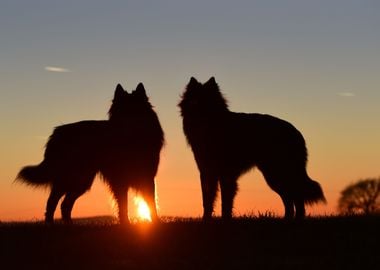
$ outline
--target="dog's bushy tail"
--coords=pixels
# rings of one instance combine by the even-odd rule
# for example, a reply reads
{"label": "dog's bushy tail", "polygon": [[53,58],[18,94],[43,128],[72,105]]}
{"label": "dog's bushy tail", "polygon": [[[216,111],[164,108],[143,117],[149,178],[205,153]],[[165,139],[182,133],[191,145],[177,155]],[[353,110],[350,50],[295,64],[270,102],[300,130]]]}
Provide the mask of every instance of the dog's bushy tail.
{"label": "dog's bushy tail", "polygon": [[326,200],[322,189],[319,183],[307,177],[304,188],[304,202],[309,205],[315,204],[321,202],[326,204]]}
{"label": "dog's bushy tail", "polygon": [[42,162],[41,164],[33,166],[27,166],[22,168],[18,174],[16,178],[16,181],[20,181],[33,186],[49,185],[51,180],[50,178],[49,180],[48,174],[46,168]]}

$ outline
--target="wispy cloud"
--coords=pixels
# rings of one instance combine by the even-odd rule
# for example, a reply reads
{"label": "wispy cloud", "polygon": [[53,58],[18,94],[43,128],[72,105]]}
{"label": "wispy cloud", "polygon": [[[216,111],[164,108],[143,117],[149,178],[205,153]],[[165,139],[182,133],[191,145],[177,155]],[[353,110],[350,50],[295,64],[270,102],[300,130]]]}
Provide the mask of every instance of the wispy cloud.
{"label": "wispy cloud", "polygon": [[352,97],[356,96],[355,93],[349,92],[342,92],[338,93],[339,96],[344,97]]}
{"label": "wispy cloud", "polygon": [[55,72],[62,72],[60,73],[70,72],[70,70],[66,68],[53,66],[47,66],[44,68],[46,71]]}

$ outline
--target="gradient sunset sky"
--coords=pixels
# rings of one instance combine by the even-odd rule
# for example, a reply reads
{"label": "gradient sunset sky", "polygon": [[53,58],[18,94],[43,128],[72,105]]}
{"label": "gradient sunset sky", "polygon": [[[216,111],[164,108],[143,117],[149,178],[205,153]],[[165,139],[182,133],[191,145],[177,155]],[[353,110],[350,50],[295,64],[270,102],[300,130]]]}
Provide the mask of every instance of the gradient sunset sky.
{"label": "gradient sunset sky", "polygon": [[[309,151],[308,171],[310,176],[321,183],[329,203],[308,209],[308,213],[317,214],[334,213],[340,191],[347,185],[361,178],[380,176],[380,0],[291,0],[209,1],[205,0],[123,1],[36,1],[0,0],[0,220],[23,220],[42,219],[48,192],[43,189],[34,189],[13,181],[22,166],[39,163],[42,159],[46,140],[55,126],[87,119],[106,119],[116,84],[121,83],[127,91],[134,89],[139,82],[143,82],[158,115],[166,135],[166,142],[156,180],[157,184],[160,215],[200,217],[202,209],[199,175],[190,149],[187,145],[182,130],[182,123],[177,105],[186,84],[192,75],[203,82],[214,76],[234,111],[268,113],[284,119],[295,125],[304,135]],[[279,196],[267,187],[260,173],[256,169],[239,180],[240,189],[235,202],[235,215],[272,211],[280,215],[284,214]],[[110,196],[105,185],[97,178],[92,189],[78,200],[73,211],[74,217],[112,214]],[[218,202],[217,215],[221,211]]]}

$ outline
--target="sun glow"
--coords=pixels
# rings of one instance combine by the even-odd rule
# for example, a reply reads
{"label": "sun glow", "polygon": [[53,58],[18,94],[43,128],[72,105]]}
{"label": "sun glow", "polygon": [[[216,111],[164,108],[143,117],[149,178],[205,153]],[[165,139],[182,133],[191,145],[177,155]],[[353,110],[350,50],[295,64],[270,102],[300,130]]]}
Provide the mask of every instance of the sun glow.
{"label": "sun glow", "polygon": [[113,216],[116,217],[118,216],[118,206],[116,201],[113,196],[110,196],[108,202],[109,205],[111,209]]}
{"label": "sun glow", "polygon": [[133,200],[135,205],[137,209],[136,211],[137,215],[136,219],[140,222],[150,222],[152,221],[149,207],[143,198],[139,196],[135,196]]}

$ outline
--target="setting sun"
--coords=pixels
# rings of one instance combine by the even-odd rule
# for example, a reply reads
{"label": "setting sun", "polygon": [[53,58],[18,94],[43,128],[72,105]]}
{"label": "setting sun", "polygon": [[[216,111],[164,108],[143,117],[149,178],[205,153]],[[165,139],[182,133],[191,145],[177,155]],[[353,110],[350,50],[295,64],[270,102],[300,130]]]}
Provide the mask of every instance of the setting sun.
{"label": "setting sun", "polygon": [[135,196],[133,200],[136,207],[137,216],[136,217],[137,221],[147,222],[151,222],[152,221],[151,217],[150,210],[147,204],[143,198],[139,196]]}

